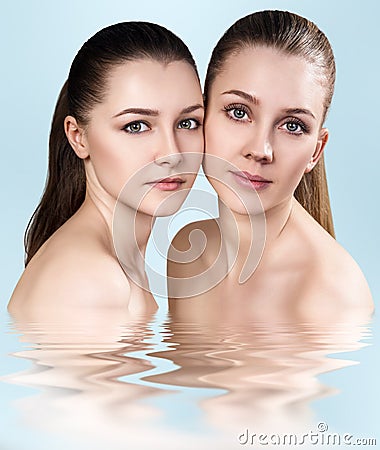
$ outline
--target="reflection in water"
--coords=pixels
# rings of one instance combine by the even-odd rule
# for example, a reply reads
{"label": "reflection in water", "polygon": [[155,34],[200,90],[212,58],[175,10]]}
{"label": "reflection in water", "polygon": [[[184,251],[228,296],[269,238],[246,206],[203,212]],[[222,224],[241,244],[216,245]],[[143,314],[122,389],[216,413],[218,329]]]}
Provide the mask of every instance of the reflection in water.
{"label": "reflection in water", "polygon": [[335,388],[322,385],[317,375],[357,363],[334,354],[358,350],[366,344],[361,341],[369,336],[369,328],[363,324],[341,323],[330,325],[299,323],[267,324],[256,322],[243,323],[199,324],[172,321],[167,317],[162,320],[156,317],[125,318],[117,312],[104,312],[96,314],[85,313],[85,319],[32,321],[17,319],[13,326],[20,334],[20,340],[29,343],[30,349],[14,354],[32,361],[32,367],[26,371],[8,376],[6,382],[35,387],[39,392],[33,396],[19,400],[17,406],[26,425],[54,436],[65,435],[75,441],[75,449],[89,448],[134,449],[147,448],[184,449],[217,447],[223,449],[241,448],[237,438],[247,427],[258,432],[295,433],[316,428],[311,401],[336,393]]}
{"label": "reflection in water", "polygon": [[356,350],[365,345],[359,341],[368,335],[368,330],[364,327],[341,324],[317,327],[312,324],[297,324],[293,323],[277,325],[272,324],[248,323],[245,327],[241,324],[233,326],[223,325],[209,329],[198,328],[192,325],[176,324],[171,326],[172,334],[170,341],[176,343],[176,352],[155,354],[164,358],[169,358],[179,366],[176,372],[154,377],[155,382],[173,383],[183,386],[209,387],[224,389],[228,393],[202,401],[202,409],[205,413],[209,423],[226,431],[230,430],[232,435],[245,428],[253,428],[258,432],[299,432],[312,429],[314,417],[310,405],[311,401],[333,394],[336,390],[321,383],[318,379],[317,375],[357,363],[353,361],[328,357],[329,354]]}

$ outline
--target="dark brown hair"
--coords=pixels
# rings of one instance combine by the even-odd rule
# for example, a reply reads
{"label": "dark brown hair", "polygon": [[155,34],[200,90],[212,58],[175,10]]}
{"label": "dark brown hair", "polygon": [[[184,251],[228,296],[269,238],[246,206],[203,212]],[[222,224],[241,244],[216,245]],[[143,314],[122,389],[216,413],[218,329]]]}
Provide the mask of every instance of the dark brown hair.
{"label": "dark brown hair", "polygon": [[59,95],[53,117],[49,141],[49,158],[47,179],[43,195],[27,227],[24,240],[26,256],[25,266],[48,238],[76,212],[84,201],[86,192],[86,178],[83,160],[79,158],[71,148],[64,131],[64,118],[70,114],[82,125],[87,125],[92,108],[103,100],[107,91],[107,81],[110,71],[116,66],[132,60],[151,59],[166,64],[176,61],[184,61],[190,64],[198,76],[195,62],[189,50],[180,38],[162,26],[146,22],[124,22],[104,28],[91,37],[81,48],[73,60],[68,77]]}
{"label": "dark brown hair", "polygon": [[[314,66],[325,89],[323,122],[324,121],[333,96],[336,72],[333,51],[327,38],[321,30],[313,23],[307,19],[286,11],[272,11],[268,10],[254,13],[238,20],[223,35],[214,49],[208,67],[205,83],[205,97],[206,105],[214,79],[221,73],[228,58],[245,48],[250,48],[259,46],[270,47],[290,55],[301,57]],[[311,172],[304,174],[294,194],[299,203],[335,238],[323,154],[318,163]]]}

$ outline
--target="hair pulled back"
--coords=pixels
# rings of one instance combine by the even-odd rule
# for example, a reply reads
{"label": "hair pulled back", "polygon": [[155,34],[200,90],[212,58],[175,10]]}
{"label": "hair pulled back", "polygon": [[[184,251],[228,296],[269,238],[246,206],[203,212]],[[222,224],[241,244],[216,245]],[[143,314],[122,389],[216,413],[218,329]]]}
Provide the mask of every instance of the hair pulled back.
{"label": "hair pulled back", "polygon": [[170,31],[159,25],[146,22],[122,22],[102,29],[84,43],[73,60],[68,77],[59,95],[53,116],[49,140],[49,158],[47,179],[42,197],[27,226],[24,240],[26,256],[25,266],[47,239],[77,211],[84,201],[86,193],[86,177],[83,160],[79,158],[71,148],[64,131],[64,118],[70,114],[83,126],[88,124],[92,108],[103,101],[107,92],[107,82],[111,70],[119,65],[137,60],[150,59],[166,64],[176,61],[184,61],[190,64],[198,76],[195,62],[189,50],[182,40]]}

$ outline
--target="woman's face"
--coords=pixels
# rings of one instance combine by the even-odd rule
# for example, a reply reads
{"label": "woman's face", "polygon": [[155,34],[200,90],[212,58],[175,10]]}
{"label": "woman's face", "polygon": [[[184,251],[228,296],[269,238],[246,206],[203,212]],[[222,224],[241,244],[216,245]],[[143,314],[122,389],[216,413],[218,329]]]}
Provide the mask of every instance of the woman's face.
{"label": "woman's face", "polygon": [[[321,128],[324,111],[323,103],[325,92],[315,73],[312,65],[301,58],[290,56],[267,47],[245,49],[232,56],[225,62],[222,72],[216,76],[209,93],[205,125],[206,153],[204,163],[205,172],[221,199],[235,212],[243,214],[247,211],[237,199],[236,194],[245,202],[257,192],[265,211],[290,200],[304,173],[310,171],[318,161],[328,137],[327,130]],[[219,164],[214,163],[215,156],[221,159]]]}
{"label": "woman's face", "polygon": [[[188,63],[181,61],[164,64],[151,60],[139,60],[116,66],[111,72],[107,80],[107,89],[105,99],[91,110],[89,123],[82,133],[77,135],[77,145],[76,152],[85,162],[88,191],[93,190],[100,200],[112,205],[119,195],[122,202],[149,215],[161,215],[172,214],[180,207],[192,185],[200,165],[204,147],[203,132],[203,102],[199,82],[193,69]],[[169,196],[172,200],[164,205]]]}

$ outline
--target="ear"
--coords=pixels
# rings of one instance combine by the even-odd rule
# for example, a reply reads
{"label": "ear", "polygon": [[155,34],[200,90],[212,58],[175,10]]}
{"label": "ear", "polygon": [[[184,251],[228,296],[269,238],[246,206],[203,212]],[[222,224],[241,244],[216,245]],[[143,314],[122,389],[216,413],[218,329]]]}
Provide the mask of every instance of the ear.
{"label": "ear", "polygon": [[65,133],[70,144],[76,154],[79,158],[84,159],[89,156],[88,148],[85,137],[83,128],[79,126],[76,120],[73,116],[67,116],[64,121],[64,127]]}
{"label": "ear", "polygon": [[304,173],[309,173],[315,166],[319,160],[322,155],[329,136],[329,132],[327,128],[321,128],[315,149],[311,158],[307,165],[305,170]]}

